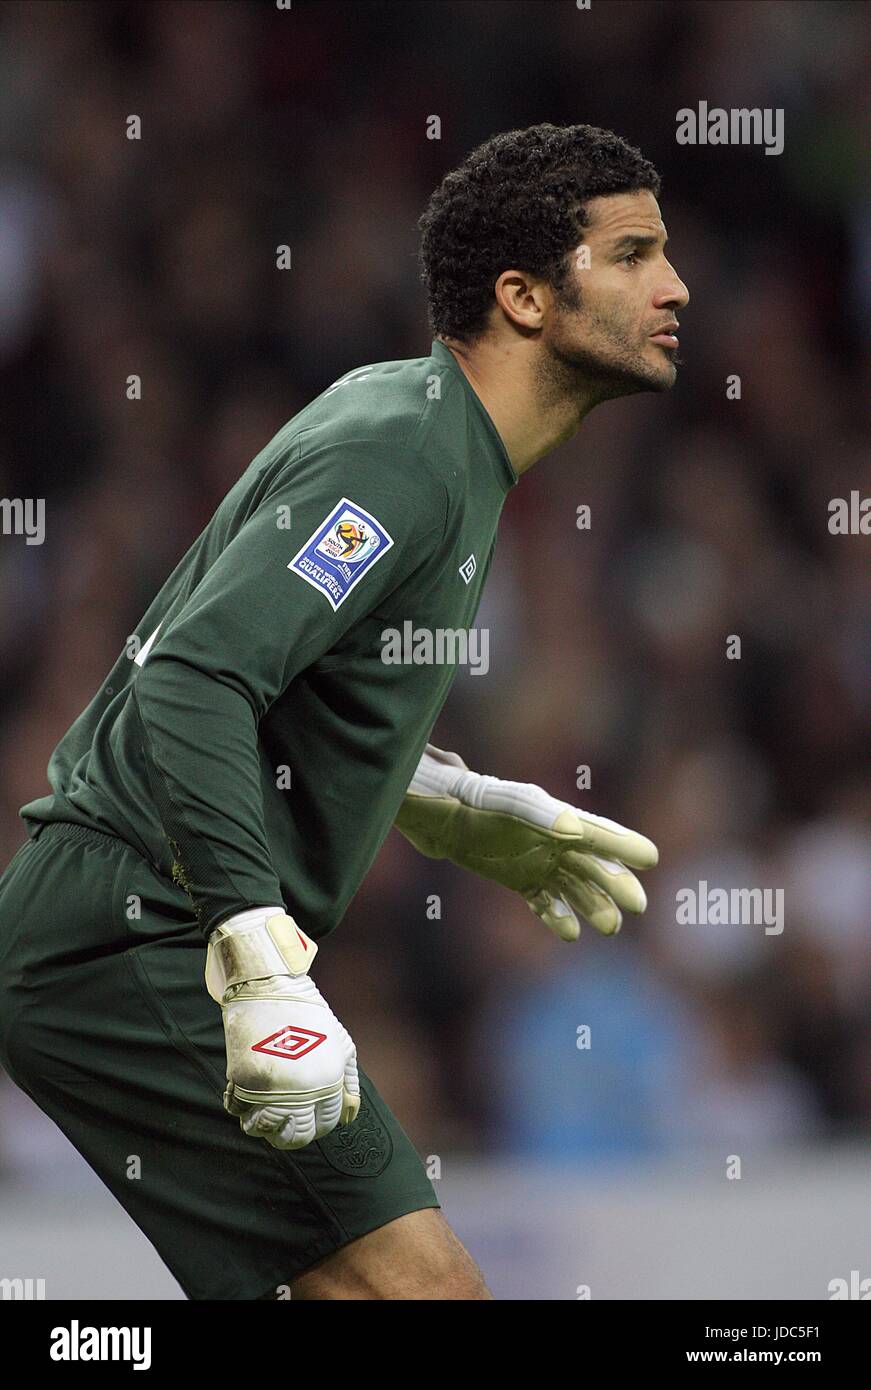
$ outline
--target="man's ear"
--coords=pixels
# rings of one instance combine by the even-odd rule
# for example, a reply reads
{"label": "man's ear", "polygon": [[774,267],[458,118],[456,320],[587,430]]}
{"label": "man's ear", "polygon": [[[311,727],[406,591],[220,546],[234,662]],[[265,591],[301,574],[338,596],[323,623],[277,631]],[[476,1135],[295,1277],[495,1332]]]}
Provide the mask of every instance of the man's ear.
{"label": "man's ear", "polygon": [[541,330],[544,314],[548,306],[548,296],[551,292],[545,283],[520,270],[512,269],[501,273],[494,286],[494,292],[498,305],[507,318],[518,328],[529,331]]}

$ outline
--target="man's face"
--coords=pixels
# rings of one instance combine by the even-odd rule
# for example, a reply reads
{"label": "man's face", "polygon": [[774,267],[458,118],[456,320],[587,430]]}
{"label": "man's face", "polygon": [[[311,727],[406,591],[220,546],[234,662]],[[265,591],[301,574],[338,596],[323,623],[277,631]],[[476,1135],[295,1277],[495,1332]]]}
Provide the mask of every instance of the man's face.
{"label": "man's face", "polygon": [[[579,389],[593,383],[599,400],[647,390],[660,391],[670,388],[676,379],[678,342],[674,334],[678,311],[687,304],[690,294],[665,256],[666,233],[656,198],[648,190],[595,198],[587,204],[589,223],[575,257],[570,280],[551,307],[542,340],[551,366],[561,375],[576,372]],[[589,268],[582,268],[585,255],[589,257]]]}

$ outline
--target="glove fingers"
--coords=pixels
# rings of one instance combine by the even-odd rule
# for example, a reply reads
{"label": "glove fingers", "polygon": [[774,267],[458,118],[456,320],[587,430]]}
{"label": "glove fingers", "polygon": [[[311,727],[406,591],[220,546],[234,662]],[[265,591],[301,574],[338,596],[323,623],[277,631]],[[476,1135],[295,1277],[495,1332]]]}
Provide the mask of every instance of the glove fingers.
{"label": "glove fingers", "polygon": [[647,905],[646,895],[640,881],[624,864],[589,854],[582,854],[575,851],[568,851],[561,857],[557,878],[561,886],[565,886],[565,874],[573,881],[589,881],[611,898],[621,910],[637,914],[643,912]]}
{"label": "glove fingers", "polygon": [[359,1093],[352,1093],[346,1087],[343,1092],[341,1116],[339,1122],[342,1125],[347,1125],[352,1123],[356,1119],[360,1109],[361,1102]]}
{"label": "glove fingers", "polygon": [[640,869],[654,867],[658,861],[658,850],[654,843],[645,837],[611,820],[574,808],[565,808],[555,821],[551,829],[559,833],[577,835],[584,842],[577,848],[612,859],[616,859],[629,866]]}
{"label": "glove fingers", "polygon": [[287,1108],[281,1105],[267,1106],[249,1104],[248,1112],[243,1114],[240,1120],[241,1127],[247,1135],[266,1139],[277,1146],[294,1146],[287,1140],[299,1139],[300,1144],[308,1141],[299,1137],[313,1127],[313,1106],[304,1107],[289,1114]]}
{"label": "glove fingers", "polygon": [[282,1121],[272,1131],[262,1135],[274,1146],[281,1150],[292,1150],[306,1146],[315,1136],[315,1110],[313,1105],[289,1115],[285,1111],[281,1117]]}
{"label": "glove fingers", "polygon": [[289,1114],[283,1109],[283,1123],[274,1133],[264,1135],[273,1146],[282,1150],[294,1150],[299,1149],[327,1136],[339,1123],[342,1101],[341,1094],[333,1094],[301,1109],[295,1109]]}
{"label": "glove fingers", "polygon": [[262,1135],[273,1147],[283,1151],[293,1151],[307,1146],[317,1137],[321,1137],[317,1131],[314,1106],[304,1112],[286,1117],[284,1122],[280,1127]]}
{"label": "glove fingers", "polygon": [[331,1132],[341,1121],[343,1105],[343,1092],[339,1091],[317,1102],[316,1109],[316,1139],[321,1139]]}
{"label": "glove fingers", "polygon": [[225,1100],[225,1108],[240,1118],[240,1126],[247,1136],[264,1139],[280,1150],[296,1150],[326,1136],[340,1123],[346,1122],[343,1118],[346,1109],[352,1109],[355,1117],[359,1106],[359,1096],[352,1096],[344,1089],[310,1104],[290,1108],[286,1105],[258,1106],[235,1099],[229,1087]]}
{"label": "glove fingers", "polygon": [[563,896],[573,910],[603,935],[614,935],[619,931],[622,923],[622,914],[613,899],[593,884],[573,879],[562,885]]}
{"label": "glove fingers", "polygon": [[524,896],[530,908],[550,930],[562,940],[571,941],[577,940],[580,934],[580,924],[574,912],[564,900],[543,889],[537,893]]}
{"label": "glove fingers", "polygon": [[348,1038],[351,1050],[346,1062],[342,1100],[342,1108],[339,1123],[343,1125],[350,1124],[356,1119],[361,1104],[356,1051]]}

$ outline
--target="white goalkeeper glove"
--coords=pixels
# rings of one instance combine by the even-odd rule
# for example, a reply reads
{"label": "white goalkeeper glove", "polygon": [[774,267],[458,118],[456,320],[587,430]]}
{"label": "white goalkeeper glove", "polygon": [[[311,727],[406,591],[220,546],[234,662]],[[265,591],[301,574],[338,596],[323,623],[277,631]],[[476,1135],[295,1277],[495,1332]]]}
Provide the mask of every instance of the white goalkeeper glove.
{"label": "white goalkeeper glove", "polygon": [[610,820],[580,810],[554,798],[538,786],[507,781],[471,772],[461,758],[428,745],[394,824],[426,856],[446,859],[520,893],[549,929],[564,940],[577,940],[582,917],[601,933],[610,936],[620,929],[623,911],[642,913],[648,903],[642,886],[631,870],[653,867],[658,861],[658,852],[651,840]]}
{"label": "white goalkeeper glove", "polygon": [[221,1004],[225,1031],[228,1081],[223,1106],[238,1118],[244,1133],[265,1139],[278,1149],[299,1149],[357,1117],[360,1101],[355,1044],[332,1012],[307,974],[318,945],[301,930],[282,907],[253,909],[234,916],[210,933],[206,966],[206,986],[211,997]]}

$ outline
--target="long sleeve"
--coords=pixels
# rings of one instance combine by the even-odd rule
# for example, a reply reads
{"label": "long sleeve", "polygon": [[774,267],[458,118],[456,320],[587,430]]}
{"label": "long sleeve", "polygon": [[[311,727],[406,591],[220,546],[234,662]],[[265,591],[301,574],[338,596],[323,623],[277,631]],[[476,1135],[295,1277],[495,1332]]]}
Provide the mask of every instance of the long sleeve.
{"label": "long sleeve", "polygon": [[[141,730],[141,747],[151,791],[170,845],[174,874],[191,898],[204,933],[244,908],[284,902],[266,838],[261,779],[278,771],[263,769],[258,741],[259,721],[298,675],[327,652],[356,623],[366,618],[442,542],[447,512],[445,484],[414,454],[400,461],[376,442],[366,440],[318,450],[290,464],[226,545],[181,607],[160,629],[134,682],[133,699]],[[278,524],[289,508],[291,530]],[[306,730],[298,731],[303,752]]]}

